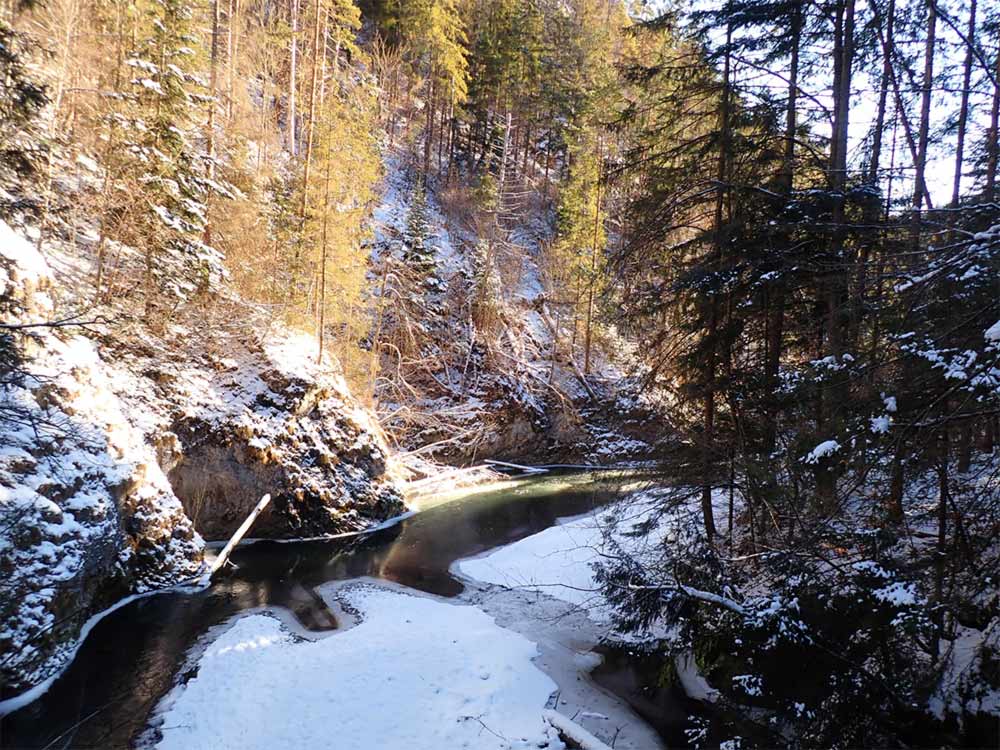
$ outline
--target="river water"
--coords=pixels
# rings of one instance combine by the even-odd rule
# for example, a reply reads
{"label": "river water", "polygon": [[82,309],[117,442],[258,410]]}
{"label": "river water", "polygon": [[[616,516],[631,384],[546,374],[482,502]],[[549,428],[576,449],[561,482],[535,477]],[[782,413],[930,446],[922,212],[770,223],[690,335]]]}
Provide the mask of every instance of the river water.
{"label": "river water", "polygon": [[[352,539],[285,543],[264,540],[240,546],[231,558],[236,568],[229,567],[209,588],[171,591],[133,601],[102,619],[82,645],[73,662],[44,695],[30,705],[0,720],[0,745],[6,748],[119,748],[129,746],[146,725],[153,707],[182,675],[187,653],[209,629],[242,611],[269,606],[289,609],[305,629],[326,630],[337,628],[337,619],[314,589],[322,583],[368,577],[384,579],[436,595],[452,597],[462,593],[463,585],[448,572],[453,562],[543,531],[561,518],[581,514],[610,503],[637,482],[635,473],[549,476],[508,482],[498,489],[473,492],[432,507],[384,529]],[[604,666],[595,673],[596,680],[626,699],[669,740],[676,740],[677,722],[684,717],[682,697],[649,687],[641,664],[611,653]]]}

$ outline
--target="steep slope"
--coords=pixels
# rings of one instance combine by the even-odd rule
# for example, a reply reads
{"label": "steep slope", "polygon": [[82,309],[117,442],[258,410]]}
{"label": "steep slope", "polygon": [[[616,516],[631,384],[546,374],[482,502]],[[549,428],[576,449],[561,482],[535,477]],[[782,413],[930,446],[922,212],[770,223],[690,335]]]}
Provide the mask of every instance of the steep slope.
{"label": "steep slope", "polygon": [[487,244],[486,236],[499,233],[484,223],[470,204],[469,189],[431,183],[421,201],[418,174],[402,152],[387,157],[383,198],[375,213],[375,238],[372,251],[372,289],[379,300],[375,338],[384,375],[379,382],[380,415],[403,449],[457,464],[488,458],[531,461],[564,460],[609,463],[654,457],[669,440],[660,405],[649,399],[631,371],[635,360],[621,341],[595,349],[590,375],[582,373],[569,324],[561,323],[542,268],[553,231],[551,208],[536,194],[503,223],[500,240]]}
{"label": "steep slope", "polygon": [[[81,335],[61,335],[57,329],[34,327],[18,352],[13,337],[6,338],[0,418],[0,572],[5,583],[0,614],[0,670],[5,688],[15,690],[40,680],[70,657],[72,640],[91,612],[128,593],[145,591],[195,575],[200,570],[202,545],[142,433],[129,424],[93,344]],[[38,252],[0,222],[0,312],[9,325],[33,326],[52,319],[51,273]],[[18,364],[16,354],[27,360]]]}
{"label": "steep slope", "polygon": [[112,302],[78,316],[93,246],[52,240],[35,247],[0,223],[0,316],[4,322],[0,401],[0,575],[6,583],[0,613],[0,668],[5,694],[15,693],[52,675],[72,655],[74,640],[87,617],[127,594],[144,592],[192,578],[201,571],[203,538],[227,538],[263,493],[272,493],[273,503],[254,529],[256,536],[284,537],[318,535],[361,529],[403,510],[400,494],[387,472],[387,449],[379,429],[353,398],[334,366],[316,364],[314,341],[260,318],[260,311],[233,298],[175,313],[170,323],[156,329],[132,317],[124,303]]}

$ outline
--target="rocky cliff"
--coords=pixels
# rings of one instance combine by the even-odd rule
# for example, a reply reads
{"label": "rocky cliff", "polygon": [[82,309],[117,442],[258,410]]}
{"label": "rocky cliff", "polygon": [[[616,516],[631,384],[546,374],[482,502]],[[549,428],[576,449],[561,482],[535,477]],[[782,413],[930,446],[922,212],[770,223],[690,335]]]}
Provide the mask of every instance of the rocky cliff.
{"label": "rocky cliff", "polygon": [[227,538],[265,491],[273,495],[271,507],[254,528],[253,536],[296,537],[359,529],[402,511],[401,497],[386,472],[387,450],[379,432],[329,363],[317,364],[313,340],[253,319],[254,309],[233,300],[174,316],[158,331],[106,305],[99,313],[72,314],[77,295],[62,274],[64,258],[42,253],[0,221],[0,473],[0,681],[6,698],[54,674],[72,655],[74,644],[86,619],[126,595],[145,592],[196,577],[202,570],[203,538]]}

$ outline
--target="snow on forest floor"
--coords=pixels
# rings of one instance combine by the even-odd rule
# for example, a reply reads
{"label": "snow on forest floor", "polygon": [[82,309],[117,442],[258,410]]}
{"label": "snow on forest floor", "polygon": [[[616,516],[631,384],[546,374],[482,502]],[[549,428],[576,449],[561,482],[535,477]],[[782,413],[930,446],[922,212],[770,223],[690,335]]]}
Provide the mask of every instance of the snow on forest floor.
{"label": "snow on forest floor", "polygon": [[505,628],[479,607],[452,603],[384,583],[355,582],[320,587],[325,600],[357,615],[357,624],[315,640],[286,619],[262,611],[240,617],[206,647],[197,664],[197,675],[166,696],[151,725],[159,749],[333,747],[339,750],[368,749],[474,748],[478,749],[565,748],[549,709],[557,703],[564,713],[586,699],[590,716],[602,719],[622,740],[615,747],[653,750],[661,746],[653,733],[634,716],[626,717],[633,730],[622,732],[622,720],[613,713],[627,714],[628,708],[590,686],[578,685],[580,669],[593,667],[595,656],[576,652],[574,642],[557,649],[549,641],[540,645],[512,629]]}
{"label": "snow on forest floor", "polygon": [[[455,300],[468,300],[476,270],[476,248],[482,247],[481,228],[464,220],[449,208],[448,190],[432,184],[426,193],[427,244],[433,250],[434,280],[426,300],[413,306],[430,311],[419,322],[422,331],[437,330],[439,340],[425,348],[427,357],[456,360],[442,365],[427,379],[423,370],[413,373],[411,385],[424,385],[419,394],[385,387],[379,395],[382,411],[391,421],[401,413],[424,415],[418,426],[450,419],[454,424],[429,438],[426,433],[414,436],[413,449],[441,439],[443,452],[455,447],[445,439],[461,429],[474,436],[467,457],[483,454],[511,457],[518,447],[507,432],[527,421],[536,448],[548,438],[583,460],[610,463],[646,458],[657,449],[645,439],[651,431],[643,426],[663,409],[644,394],[638,378],[628,375],[639,363],[626,341],[606,330],[592,352],[590,374],[583,383],[579,350],[570,363],[568,348],[574,337],[570,319],[559,314],[547,289],[544,248],[553,230],[552,215],[543,202],[524,206],[495,250],[504,327],[489,346],[494,355],[479,361],[483,344],[470,327],[467,305]],[[412,168],[404,153],[390,150],[384,156],[385,172],[380,200],[372,214],[374,269],[389,256],[402,257],[414,191]],[[398,434],[406,435],[410,425],[389,421],[388,425]],[[457,338],[457,345],[445,348],[441,342]],[[373,281],[373,295],[383,294]]]}

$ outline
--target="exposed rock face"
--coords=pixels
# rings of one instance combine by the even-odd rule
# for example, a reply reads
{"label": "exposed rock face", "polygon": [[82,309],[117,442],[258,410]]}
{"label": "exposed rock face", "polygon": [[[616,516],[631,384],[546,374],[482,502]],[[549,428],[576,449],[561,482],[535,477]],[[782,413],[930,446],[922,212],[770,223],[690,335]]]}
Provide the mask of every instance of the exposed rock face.
{"label": "exposed rock face", "polygon": [[[272,505],[253,527],[252,536],[288,537],[328,534],[363,528],[404,510],[400,496],[386,472],[387,448],[376,425],[350,395],[342,378],[327,364],[317,366],[314,340],[273,326],[258,343],[252,332],[266,329],[247,321],[254,309],[233,300],[174,316],[172,325],[155,332],[112,311],[115,324],[82,329],[34,327],[0,339],[0,698],[11,696],[53,674],[71,657],[76,638],[88,617],[127,595],[178,583],[202,571],[202,538],[228,538],[264,493],[272,493]],[[58,291],[44,258],[0,221],[0,317],[5,323],[34,324],[60,317],[49,297]]]}
{"label": "exposed rock face", "polygon": [[[176,393],[167,399],[168,404],[186,403],[184,412],[171,414],[170,428],[180,447],[180,454],[169,470],[170,480],[198,530],[209,539],[227,539],[266,491],[272,495],[272,502],[256,522],[251,536],[279,538],[300,537],[358,530],[403,511],[400,495],[386,475],[387,451],[377,429],[351,397],[342,379],[325,366],[317,366],[312,360],[313,340],[285,335],[274,346],[247,345],[225,361],[224,369],[211,375],[209,388],[187,388],[194,373],[185,371],[170,379],[170,388],[187,392],[183,397]],[[211,402],[196,394],[213,393]]]}
{"label": "exposed rock face", "polygon": [[[0,674],[5,692],[14,692],[41,680],[67,660],[82,623],[93,613],[126,594],[152,589],[196,574],[201,566],[201,543],[142,434],[127,423],[93,345],[88,339],[47,328],[30,328],[31,335],[8,338],[0,371],[0,580],[4,580],[0,609]],[[35,250],[0,221],[0,319],[28,326],[53,317],[47,292],[52,282],[47,266]]]}

